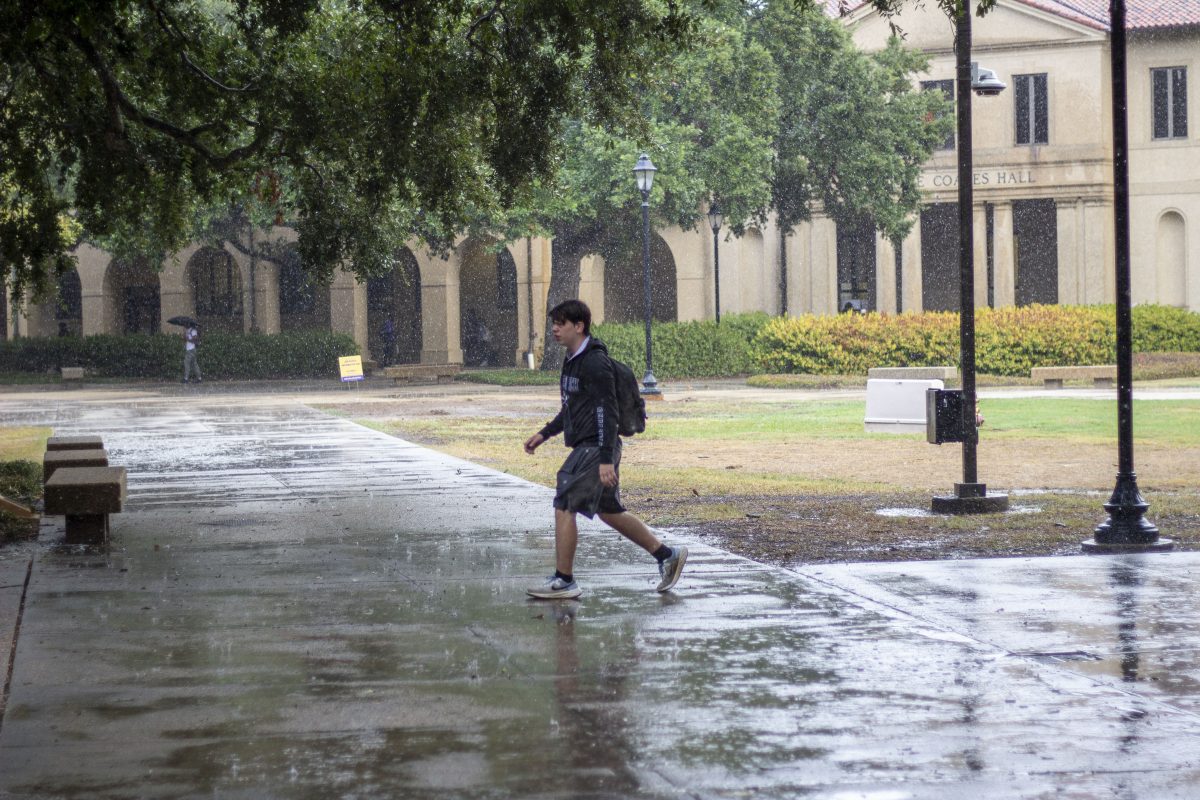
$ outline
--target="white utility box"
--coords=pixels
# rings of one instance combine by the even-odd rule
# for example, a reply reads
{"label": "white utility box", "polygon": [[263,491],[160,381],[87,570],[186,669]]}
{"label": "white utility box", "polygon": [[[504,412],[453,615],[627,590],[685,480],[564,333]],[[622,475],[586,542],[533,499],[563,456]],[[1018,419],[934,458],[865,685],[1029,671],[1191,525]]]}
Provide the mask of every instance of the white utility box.
{"label": "white utility box", "polygon": [[867,383],[865,430],[871,432],[925,434],[927,426],[926,413],[926,390],[931,389],[944,389],[943,380],[910,380],[870,379]]}

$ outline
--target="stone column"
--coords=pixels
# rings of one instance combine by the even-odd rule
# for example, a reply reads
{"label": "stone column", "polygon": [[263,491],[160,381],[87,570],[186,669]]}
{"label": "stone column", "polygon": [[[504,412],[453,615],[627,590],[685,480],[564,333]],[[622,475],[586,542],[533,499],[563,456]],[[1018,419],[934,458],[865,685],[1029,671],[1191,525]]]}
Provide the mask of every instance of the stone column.
{"label": "stone column", "polygon": [[972,223],[974,228],[973,235],[974,304],[976,309],[988,307],[988,275],[987,262],[988,258],[986,228],[986,204],[977,202],[973,207]]}
{"label": "stone column", "polygon": [[1113,225],[1113,207],[1111,201],[1087,199],[1083,203],[1084,231],[1084,241],[1083,289],[1081,301],[1086,304],[1115,303],[1115,247]]}
{"label": "stone column", "polygon": [[366,313],[367,295],[365,284],[358,282],[351,271],[344,267],[337,269],[330,287],[330,318],[332,331],[350,335],[360,347],[361,352],[366,353],[368,349]]}
{"label": "stone column", "polygon": [[899,300],[900,304],[898,311],[921,311],[923,284],[921,256],[921,228],[919,215],[909,234],[903,241],[901,246],[902,296]]}
{"label": "stone column", "polygon": [[896,278],[895,247],[892,241],[880,232],[876,232],[876,307],[879,312],[893,314],[898,312],[896,290]]}
{"label": "stone column", "polygon": [[1077,198],[1072,201],[1058,200],[1056,204],[1056,220],[1058,251],[1058,297],[1061,304],[1079,304],[1082,293],[1083,242],[1080,236],[1083,220],[1083,203],[1081,198]]}
{"label": "stone column", "polygon": [[421,355],[421,363],[445,364],[462,363],[459,291],[459,256],[456,250],[448,259],[436,258],[423,249],[413,251],[421,271],[422,329],[423,348]]}
{"label": "stone column", "polygon": [[109,254],[90,245],[85,244],[76,249],[77,269],[80,278],[82,303],[81,314],[81,331],[83,336],[100,334],[106,332],[104,319],[105,309],[103,293],[104,277],[112,258]]}
{"label": "stone column", "polygon": [[814,214],[812,221],[812,235],[810,255],[811,272],[810,276],[812,312],[816,314],[836,314],[838,293],[837,278],[837,235],[836,224],[829,217]]}
{"label": "stone column", "polygon": [[1012,205],[1011,201],[1003,200],[995,203],[993,211],[993,260],[994,282],[994,303],[997,308],[1015,305],[1015,285],[1016,273]]}

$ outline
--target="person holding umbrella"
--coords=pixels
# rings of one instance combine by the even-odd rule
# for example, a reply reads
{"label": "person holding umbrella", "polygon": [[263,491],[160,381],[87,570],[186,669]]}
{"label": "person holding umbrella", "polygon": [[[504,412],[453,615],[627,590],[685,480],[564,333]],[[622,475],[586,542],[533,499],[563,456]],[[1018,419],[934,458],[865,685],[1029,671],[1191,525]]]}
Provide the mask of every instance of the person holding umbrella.
{"label": "person holding umbrella", "polygon": [[197,383],[202,382],[202,376],[197,359],[198,344],[200,339],[199,328],[199,323],[191,317],[177,316],[169,319],[167,323],[181,326],[185,329],[183,334],[185,345],[185,349],[183,363],[184,371],[182,383],[187,384],[191,379],[191,372],[195,372]]}

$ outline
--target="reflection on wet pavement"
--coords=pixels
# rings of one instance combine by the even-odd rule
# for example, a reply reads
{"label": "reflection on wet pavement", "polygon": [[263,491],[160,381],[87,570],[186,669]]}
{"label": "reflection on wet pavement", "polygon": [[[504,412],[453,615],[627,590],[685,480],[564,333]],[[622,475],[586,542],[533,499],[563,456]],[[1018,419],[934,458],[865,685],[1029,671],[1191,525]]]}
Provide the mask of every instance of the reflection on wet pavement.
{"label": "reflection on wet pavement", "polygon": [[1200,580],[1200,558],[1193,554],[768,568],[695,543],[688,571],[675,593],[656,595],[653,561],[595,525],[586,529],[580,550],[581,602],[527,603],[521,590],[550,563],[549,491],[293,405],[138,401],[122,404],[48,403],[36,409],[0,402],[1,422],[53,424],[59,434],[103,434],[113,462],[129,467],[130,510],[113,518],[113,542],[104,550],[62,546],[58,528],[45,526],[28,593],[8,706],[0,732],[0,797],[613,797],[1145,797],[1188,797],[1200,778],[1199,626],[1190,601]]}

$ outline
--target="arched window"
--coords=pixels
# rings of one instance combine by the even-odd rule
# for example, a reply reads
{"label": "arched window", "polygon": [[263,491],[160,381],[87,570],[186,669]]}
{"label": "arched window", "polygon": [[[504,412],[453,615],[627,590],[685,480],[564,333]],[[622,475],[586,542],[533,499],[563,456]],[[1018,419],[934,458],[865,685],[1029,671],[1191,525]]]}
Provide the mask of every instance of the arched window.
{"label": "arched window", "polygon": [[203,322],[216,323],[223,328],[241,320],[242,312],[241,274],[231,256],[224,251],[214,248],[203,248],[189,260],[188,271],[194,298],[196,314]]}

